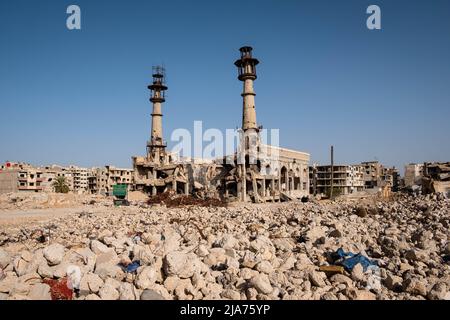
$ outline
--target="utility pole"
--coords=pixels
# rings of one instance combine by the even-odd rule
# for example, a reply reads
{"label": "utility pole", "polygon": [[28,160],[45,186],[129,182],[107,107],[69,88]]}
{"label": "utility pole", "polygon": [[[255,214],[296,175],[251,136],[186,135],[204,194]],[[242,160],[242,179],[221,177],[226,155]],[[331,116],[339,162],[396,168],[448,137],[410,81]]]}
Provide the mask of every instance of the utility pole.
{"label": "utility pole", "polygon": [[333,197],[334,181],[334,148],[335,147],[331,146],[331,180],[330,199],[334,198]]}

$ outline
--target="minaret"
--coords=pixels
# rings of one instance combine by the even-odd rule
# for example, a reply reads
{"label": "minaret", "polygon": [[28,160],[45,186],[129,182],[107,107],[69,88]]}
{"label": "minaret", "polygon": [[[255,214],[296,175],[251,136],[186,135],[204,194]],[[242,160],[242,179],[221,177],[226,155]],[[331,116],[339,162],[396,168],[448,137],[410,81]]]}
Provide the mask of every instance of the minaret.
{"label": "minaret", "polygon": [[238,79],[243,82],[243,92],[241,95],[243,98],[242,133],[240,143],[240,152],[238,155],[238,169],[240,173],[240,180],[238,183],[238,188],[241,200],[245,202],[247,198],[247,165],[256,164],[259,140],[259,128],[256,121],[255,98],[255,93],[253,89],[253,83],[256,78],[256,66],[259,62],[258,60],[252,57],[252,47],[246,46],[240,48],[241,58],[234,63],[238,68]]}
{"label": "minaret", "polygon": [[153,104],[152,120],[151,137],[147,144],[147,157],[155,162],[160,163],[165,152],[166,143],[163,139],[162,124],[162,103],[165,102],[165,92],[168,88],[165,84],[165,69],[160,66],[152,67],[153,73],[153,83],[147,87],[151,90],[151,96],[150,100]]}
{"label": "minaret", "polygon": [[258,127],[256,121],[255,98],[255,94],[253,90],[253,81],[257,79],[256,72],[256,66],[259,62],[258,60],[252,57],[252,47],[247,46],[240,48],[241,58],[234,63],[238,68],[238,79],[244,82],[242,95],[243,99],[243,109],[242,128],[245,132],[250,129],[258,131]]}

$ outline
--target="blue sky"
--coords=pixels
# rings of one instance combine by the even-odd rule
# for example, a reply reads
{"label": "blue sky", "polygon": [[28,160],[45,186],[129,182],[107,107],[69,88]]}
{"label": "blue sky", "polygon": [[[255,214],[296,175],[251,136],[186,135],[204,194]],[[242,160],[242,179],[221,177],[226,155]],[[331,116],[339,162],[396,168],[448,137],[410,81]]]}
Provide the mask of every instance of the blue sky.
{"label": "blue sky", "polygon": [[[0,161],[26,161],[35,164],[76,164],[84,166],[101,166],[107,164],[130,167],[132,155],[143,154],[150,130],[151,107],[146,86],[151,80],[151,65],[165,63],[168,79],[168,98],[163,108],[165,139],[176,128],[193,129],[194,120],[203,120],[203,128],[234,128],[241,125],[241,87],[233,62],[238,58],[240,45],[251,45],[260,63],[255,84],[257,119],[265,128],[280,128],[280,146],[310,152],[312,161],[324,164],[329,161],[329,145],[335,145],[335,162],[352,163],[377,159],[385,164],[400,167],[409,162],[448,161],[450,157],[449,136],[450,102],[450,2],[445,0],[423,1],[363,1],[236,0],[210,1],[168,1],[44,0],[40,1],[2,0],[0,7]],[[66,8],[71,4],[80,5],[82,15],[82,30],[69,31],[66,27]],[[366,9],[371,3],[381,6],[382,30],[371,31],[366,28]]]}

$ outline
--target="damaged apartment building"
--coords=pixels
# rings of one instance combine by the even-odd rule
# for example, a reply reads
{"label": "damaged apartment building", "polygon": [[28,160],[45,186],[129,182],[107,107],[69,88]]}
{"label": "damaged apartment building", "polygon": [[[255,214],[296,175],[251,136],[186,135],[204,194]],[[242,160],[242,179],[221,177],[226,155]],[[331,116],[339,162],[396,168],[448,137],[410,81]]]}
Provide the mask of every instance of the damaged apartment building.
{"label": "damaged apartment building", "polygon": [[421,192],[426,194],[431,193],[443,193],[450,197],[450,162],[426,162],[422,164],[418,164],[412,163],[405,166],[404,184],[407,189],[416,190],[420,190]]}
{"label": "damaged apartment building", "polygon": [[309,196],[309,181],[308,166],[310,157],[308,153],[262,144],[260,136],[260,131],[262,127],[257,124],[256,117],[254,83],[257,77],[256,70],[259,61],[252,56],[252,48],[247,46],[240,48],[240,58],[234,63],[238,70],[238,79],[243,82],[243,91],[241,95],[243,99],[242,123],[238,150],[233,154],[211,161],[199,162],[194,160],[182,162],[176,161],[174,155],[166,151],[166,145],[162,133],[162,114],[161,106],[165,99],[164,93],[167,87],[164,81],[164,70],[160,67],[155,67],[153,74],[153,83],[148,87],[151,91],[151,101],[153,105],[151,137],[147,144],[147,154],[143,157],[132,157],[134,173],[134,189],[153,195],[169,190],[177,193],[192,194],[201,194],[229,201],[249,201],[256,202],[279,201],[303,198]]}
{"label": "damaged apartment building", "polygon": [[36,167],[25,163],[7,162],[0,167],[0,193],[23,192],[55,192],[54,181],[63,176],[65,183],[68,187],[69,192],[77,194],[98,194],[111,195],[114,184],[123,184],[132,185],[133,173],[133,169],[119,168],[108,165],[102,168],[84,168],[72,165],[68,167],[56,165],[44,166]]}
{"label": "damaged apartment building", "polygon": [[335,165],[314,165],[309,168],[311,184],[310,193],[316,195],[316,194],[331,195],[331,188],[334,196],[352,194],[366,190],[367,191],[379,192],[386,188],[390,191],[398,191],[399,185],[399,175],[398,171],[395,167],[391,168],[385,167],[377,161],[370,161],[352,165],[347,165],[343,164]]}

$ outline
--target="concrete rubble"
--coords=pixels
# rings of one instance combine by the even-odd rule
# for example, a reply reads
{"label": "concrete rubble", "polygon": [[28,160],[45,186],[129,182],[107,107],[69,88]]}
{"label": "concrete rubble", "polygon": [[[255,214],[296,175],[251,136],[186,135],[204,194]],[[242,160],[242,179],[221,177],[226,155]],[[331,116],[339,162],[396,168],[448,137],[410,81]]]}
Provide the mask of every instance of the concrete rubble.
{"label": "concrete rubble", "polygon": [[[137,202],[128,207],[116,207],[99,203],[86,204],[84,211],[29,225],[0,228],[0,299],[50,299],[55,296],[52,284],[67,284],[76,300],[109,300],[234,299],[238,300],[293,299],[355,300],[394,299],[450,299],[450,231],[449,200],[439,195],[413,196],[397,194],[394,201],[371,199],[354,202],[347,200],[258,204],[241,204],[225,207],[206,207],[191,205],[168,208],[164,205]],[[347,252],[360,253],[379,264],[379,268],[366,270],[358,263],[351,271],[335,272],[322,272],[318,268],[332,264],[330,255],[340,248]],[[51,225],[53,229],[51,236],[43,241],[39,235]]]}

